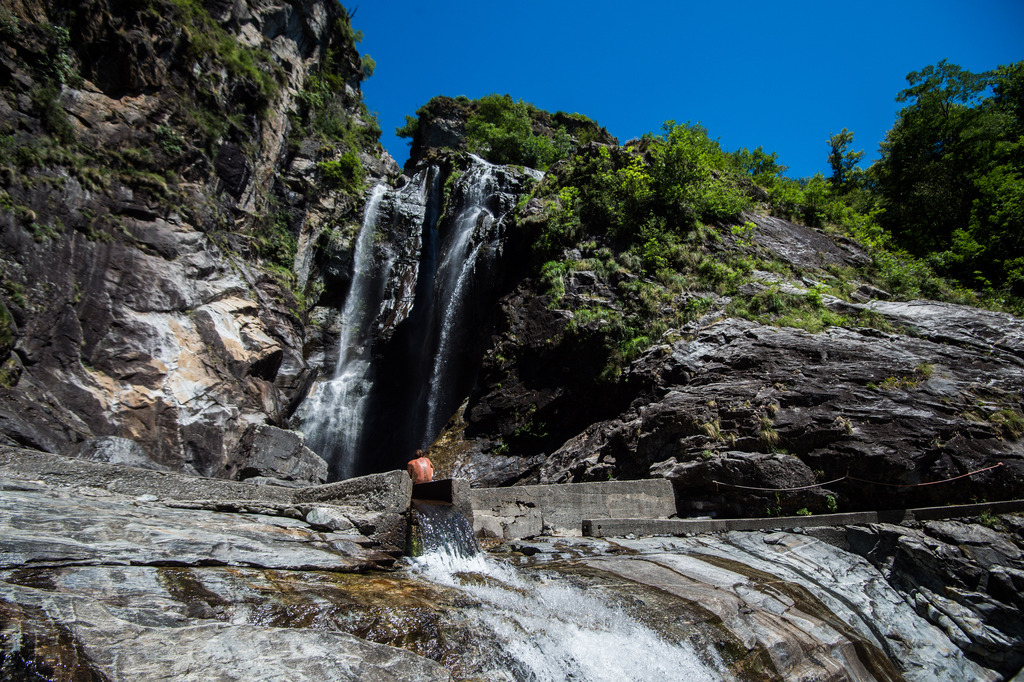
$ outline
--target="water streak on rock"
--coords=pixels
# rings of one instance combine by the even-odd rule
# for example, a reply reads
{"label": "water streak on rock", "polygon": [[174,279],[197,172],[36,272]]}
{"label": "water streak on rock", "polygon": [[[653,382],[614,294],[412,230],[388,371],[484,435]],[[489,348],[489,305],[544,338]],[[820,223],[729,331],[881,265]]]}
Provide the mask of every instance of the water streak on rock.
{"label": "water streak on rock", "polygon": [[439,550],[415,560],[415,571],[434,584],[459,589],[477,606],[464,608],[464,613],[480,632],[480,639],[491,641],[503,655],[495,656],[489,664],[496,668],[487,671],[488,679],[546,681],[579,680],[602,681],[678,679],[696,681],[725,679],[722,665],[712,651],[700,656],[686,641],[668,641],[601,596],[572,585],[565,579],[553,574],[527,575],[480,554],[466,557]]}

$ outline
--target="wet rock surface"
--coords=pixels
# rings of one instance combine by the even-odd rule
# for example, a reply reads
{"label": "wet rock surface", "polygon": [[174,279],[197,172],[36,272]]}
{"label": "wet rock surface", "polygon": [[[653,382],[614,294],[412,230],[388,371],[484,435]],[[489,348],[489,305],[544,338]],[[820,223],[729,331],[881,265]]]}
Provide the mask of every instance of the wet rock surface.
{"label": "wet rock surface", "polygon": [[[684,330],[684,339],[651,349],[629,367],[619,385],[633,403],[617,416],[595,421],[547,455],[536,473],[541,483],[664,476],[676,483],[680,513],[746,516],[813,511],[900,508],[969,501],[975,498],[1010,499],[1024,494],[1024,449],[1014,423],[1023,389],[1020,358],[1024,326],[1017,318],[950,304],[873,302],[870,308],[907,324],[917,319],[916,334],[883,333],[871,328],[832,328],[818,334],[727,318]],[[538,412],[608,409],[615,401],[560,403],[574,389],[558,382],[544,391],[515,383],[525,365],[518,363],[498,388],[467,408],[470,425],[502,432],[502,425],[489,423],[487,414],[520,415],[528,402]],[[984,468],[988,471],[941,485],[916,485],[955,478]],[[770,490],[813,486],[833,481],[830,485],[774,494]]]}
{"label": "wet rock surface", "polygon": [[[387,610],[364,599],[356,614],[349,594],[371,589],[372,580],[355,584],[347,576],[392,565],[395,557],[376,541],[360,532],[352,521],[381,509],[294,502],[290,491],[223,481],[196,480],[192,490],[183,476],[7,450],[0,477],[0,668],[4,679],[25,674],[62,675],[71,670],[77,679],[235,679],[360,680],[451,679],[447,669],[413,653],[373,642],[389,640],[379,624]],[[220,493],[219,501],[204,501],[194,497]],[[62,464],[82,470],[59,473]]]}
{"label": "wet rock surface", "polygon": [[807,535],[777,532],[732,532],[717,535],[682,538],[619,539],[604,541],[565,538],[522,542],[511,549],[522,565],[554,566],[558,571],[577,563],[671,594],[701,608],[688,615],[694,624],[711,622],[720,625],[718,649],[730,652],[732,669],[741,675],[756,671],[767,679],[812,679],[1001,680],[991,660],[982,664],[968,658],[942,629],[929,623],[906,597],[889,584],[886,576],[865,560]]}
{"label": "wet rock surface", "polygon": [[[493,560],[519,566],[519,577],[467,565],[440,582],[406,559],[399,562],[368,534],[365,519],[393,510],[408,495],[385,474],[297,491],[6,450],[0,464],[0,645],[4,675],[74,669],[81,680],[150,677],[248,679],[529,679],[529,669],[497,646],[494,633],[520,618],[519,638],[545,637],[534,617],[549,606],[529,607],[535,589],[572,601],[595,600],[586,613],[606,612],[638,622],[666,643],[688,642],[710,667],[739,680],[997,679],[1015,674],[1019,629],[1020,516],[1004,515],[998,531],[965,520],[927,522],[913,526],[868,525],[849,530],[850,545],[870,560],[813,538],[811,533],[735,532],[686,538],[611,539],[537,538],[493,547]],[[562,627],[582,627],[574,615]]]}

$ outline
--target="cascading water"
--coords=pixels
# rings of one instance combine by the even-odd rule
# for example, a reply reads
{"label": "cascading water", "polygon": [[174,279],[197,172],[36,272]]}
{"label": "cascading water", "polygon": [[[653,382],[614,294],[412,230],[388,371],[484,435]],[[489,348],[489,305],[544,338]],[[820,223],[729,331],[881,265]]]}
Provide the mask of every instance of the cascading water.
{"label": "cascading water", "polygon": [[466,197],[463,209],[456,218],[452,227],[447,247],[435,277],[435,302],[440,315],[437,347],[434,353],[427,400],[427,414],[424,431],[419,444],[425,448],[442,429],[452,410],[445,380],[454,353],[459,351],[452,339],[460,328],[457,322],[472,284],[479,255],[486,244],[495,240],[498,235],[494,234],[495,217],[485,205],[494,189],[494,166],[473,155],[474,165],[465,176]]}
{"label": "cascading water", "polygon": [[479,553],[480,549],[471,525],[466,518],[449,503],[416,499],[412,500],[414,522],[410,528],[410,539],[413,557],[439,553],[465,558],[469,558]]}
{"label": "cascading water", "polygon": [[449,175],[442,192],[442,174],[436,166],[420,170],[399,189],[375,188],[369,198],[354,253],[352,278],[340,320],[339,351],[334,376],[319,384],[295,414],[309,445],[329,462],[331,480],[402,467],[416,448],[428,448],[470,389],[486,311],[485,300],[496,279],[497,256],[502,253],[506,219],[527,183],[540,177],[541,173],[497,166],[470,155],[462,169]]}
{"label": "cascading water", "polygon": [[575,680],[620,682],[630,680],[680,680],[695,681],[728,679],[723,666],[712,651],[707,653],[713,660],[704,660],[687,641],[669,641],[596,593],[569,584],[565,578],[552,574],[527,575],[478,553],[470,556],[441,549],[413,560],[414,572],[434,584],[456,589],[470,597],[472,605],[461,610],[473,623],[480,639],[494,648],[486,679],[531,682]]}
{"label": "cascading water", "polygon": [[307,430],[307,440],[310,446],[331,462],[341,478],[352,477],[354,468],[354,454],[359,444],[367,401],[372,383],[372,372],[367,335],[375,311],[371,310],[369,304],[375,279],[373,240],[380,204],[387,188],[381,184],[374,187],[365,208],[363,221],[353,256],[353,270],[350,288],[341,316],[341,331],[339,337],[339,350],[333,378],[319,387],[308,402],[306,411],[318,417]]}

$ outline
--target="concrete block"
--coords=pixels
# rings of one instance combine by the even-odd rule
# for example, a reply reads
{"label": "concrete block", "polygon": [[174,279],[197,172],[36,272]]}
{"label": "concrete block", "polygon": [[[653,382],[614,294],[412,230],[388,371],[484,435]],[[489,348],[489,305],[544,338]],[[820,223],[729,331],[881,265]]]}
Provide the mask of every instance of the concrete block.
{"label": "concrete block", "polygon": [[419,500],[431,500],[451,503],[454,508],[472,525],[473,521],[473,509],[469,481],[462,479],[442,479],[427,483],[413,484],[412,497]]}
{"label": "concrete block", "polygon": [[512,539],[544,534],[567,536],[581,536],[583,528],[583,519],[635,517],[654,518],[666,518],[675,513],[675,499],[671,483],[664,479],[648,479],[635,481],[618,481],[479,489],[469,490],[473,511],[474,529],[479,535]]}

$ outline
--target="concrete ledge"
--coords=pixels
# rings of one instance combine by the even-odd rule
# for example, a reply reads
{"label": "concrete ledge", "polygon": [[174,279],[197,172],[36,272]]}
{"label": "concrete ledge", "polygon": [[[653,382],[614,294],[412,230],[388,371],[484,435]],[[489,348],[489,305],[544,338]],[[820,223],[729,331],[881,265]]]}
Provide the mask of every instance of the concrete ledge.
{"label": "concrete ledge", "polygon": [[473,511],[474,531],[480,536],[513,539],[542,534],[569,536],[580,536],[584,518],[596,519],[620,517],[661,517],[667,520],[675,511],[675,499],[671,483],[665,479],[647,479],[634,481],[619,481],[475,489],[469,491]]}
{"label": "concrete ledge", "polygon": [[742,531],[826,527],[883,523],[898,524],[906,522],[977,516],[983,513],[1008,513],[1024,511],[1024,499],[998,502],[901,510],[767,518],[720,519],[679,519],[615,518],[585,519],[582,523],[583,535],[592,537],[653,536],[675,536],[732,531]]}

